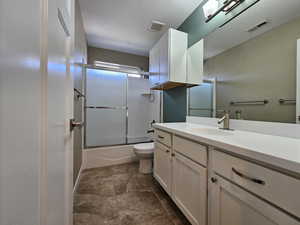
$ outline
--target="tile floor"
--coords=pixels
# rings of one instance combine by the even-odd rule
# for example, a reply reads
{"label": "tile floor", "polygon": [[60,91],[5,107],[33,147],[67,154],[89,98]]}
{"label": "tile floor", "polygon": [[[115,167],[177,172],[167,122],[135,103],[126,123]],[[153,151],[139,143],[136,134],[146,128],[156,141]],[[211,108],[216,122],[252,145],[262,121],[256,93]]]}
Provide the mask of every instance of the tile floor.
{"label": "tile floor", "polygon": [[83,171],[77,191],[75,195],[74,204],[74,225],[190,225],[190,224],[168,196],[154,179],[151,175],[143,175],[138,173],[138,163],[132,163],[108,167],[91,169]]}

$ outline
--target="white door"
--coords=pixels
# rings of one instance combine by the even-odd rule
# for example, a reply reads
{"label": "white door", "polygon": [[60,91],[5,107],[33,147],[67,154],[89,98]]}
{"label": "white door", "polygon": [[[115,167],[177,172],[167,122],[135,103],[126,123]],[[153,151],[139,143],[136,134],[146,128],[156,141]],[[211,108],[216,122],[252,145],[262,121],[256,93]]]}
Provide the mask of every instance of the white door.
{"label": "white door", "polygon": [[299,225],[300,222],[276,208],[257,197],[242,189],[236,185],[214,174],[209,182],[210,200],[211,205],[210,214],[210,225]]}
{"label": "white door", "polygon": [[172,189],[172,196],[175,202],[182,211],[193,225],[206,225],[207,201],[207,169],[197,164],[191,160],[178,153],[174,154],[172,168],[173,166]]}
{"label": "white door", "polygon": [[41,189],[40,185],[41,171],[42,164],[39,162],[42,156],[41,135],[41,130],[43,126],[42,109],[43,92],[41,86],[42,82],[42,78],[40,70],[40,60],[41,46],[39,41],[41,33],[41,17],[40,10],[42,1],[38,0],[29,0],[25,1],[13,0],[1,0],[0,7],[0,100],[0,225],[40,225],[40,198],[39,194]]}
{"label": "white door", "polygon": [[154,160],[154,176],[156,179],[161,185],[165,190],[166,192],[170,194],[171,192],[171,153],[170,149],[161,144],[157,142],[155,143]]}
{"label": "white door", "polygon": [[296,102],[296,122],[299,123],[300,123],[300,39],[298,40],[297,41],[297,67],[296,88],[297,93]]}
{"label": "white door", "polygon": [[72,43],[71,34],[73,27],[69,21],[72,21],[68,8],[68,1],[64,0],[57,0],[48,2],[48,59],[47,69],[48,73],[46,84],[47,93],[46,98],[47,106],[46,119],[47,117],[46,136],[46,146],[47,150],[46,165],[46,188],[47,201],[46,208],[47,212],[45,224],[49,225],[60,225],[71,224],[73,178],[73,154],[73,139],[69,124],[70,119],[73,118],[73,82],[70,69],[70,56],[72,48]]}
{"label": "white door", "polygon": [[74,1],[61,0],[45,1],[30,0],[26,1],[6,0],[1,2],[0,13],[0,109],[0,225],[71,225],[72,197],[72,149],[72,136],[69,130],[68,119],[72,117],[73,88],[69,65],[69,53],[71,49],[71,40],[66,35],[58,19],[58,8],[68,8],[67,4]]}

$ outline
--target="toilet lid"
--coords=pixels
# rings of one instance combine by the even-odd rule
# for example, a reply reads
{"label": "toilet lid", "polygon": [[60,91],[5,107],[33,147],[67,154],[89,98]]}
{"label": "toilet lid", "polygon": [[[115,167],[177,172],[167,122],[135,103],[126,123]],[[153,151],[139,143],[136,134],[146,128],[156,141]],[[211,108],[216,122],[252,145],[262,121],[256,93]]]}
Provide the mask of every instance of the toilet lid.
{"label": "toilet lid", "polygon": [[134,148],[139,151],[153,151],[154,149],[154,143],[142,143],[144,144],[140,144],[134,145]]}

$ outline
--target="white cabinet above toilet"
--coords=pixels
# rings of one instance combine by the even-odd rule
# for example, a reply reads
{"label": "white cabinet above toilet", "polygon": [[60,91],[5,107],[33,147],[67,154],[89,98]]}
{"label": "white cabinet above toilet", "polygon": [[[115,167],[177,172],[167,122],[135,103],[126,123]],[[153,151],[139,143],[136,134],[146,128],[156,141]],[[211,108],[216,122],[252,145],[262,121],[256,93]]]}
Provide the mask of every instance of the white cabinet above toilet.
{"label": "white cabinet above toilet", "polygon": [[152,89],[157,90],[166,90],[180,86],[192,86],[201,84],[203,79],[203,40],[201,40],[192,46],[188,50],[188,34],[174,29],[170,28],[153,47],[150,51],[150,78],[152,85]]}

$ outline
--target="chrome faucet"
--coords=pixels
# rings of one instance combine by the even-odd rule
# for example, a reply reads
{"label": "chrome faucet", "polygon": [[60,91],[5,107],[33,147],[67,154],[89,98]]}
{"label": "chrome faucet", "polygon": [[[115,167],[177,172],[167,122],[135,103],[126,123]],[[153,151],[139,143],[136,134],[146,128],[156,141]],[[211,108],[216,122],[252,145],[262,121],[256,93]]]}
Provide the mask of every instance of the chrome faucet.
{"label": "chrome faucet", "polygon": [[229,112],[225,111],[224,110],[224,115],[218,122],[218,124],[221,124],[223,121],[223,128],[221,128],[219,129],[230,130],[230,117]]}

